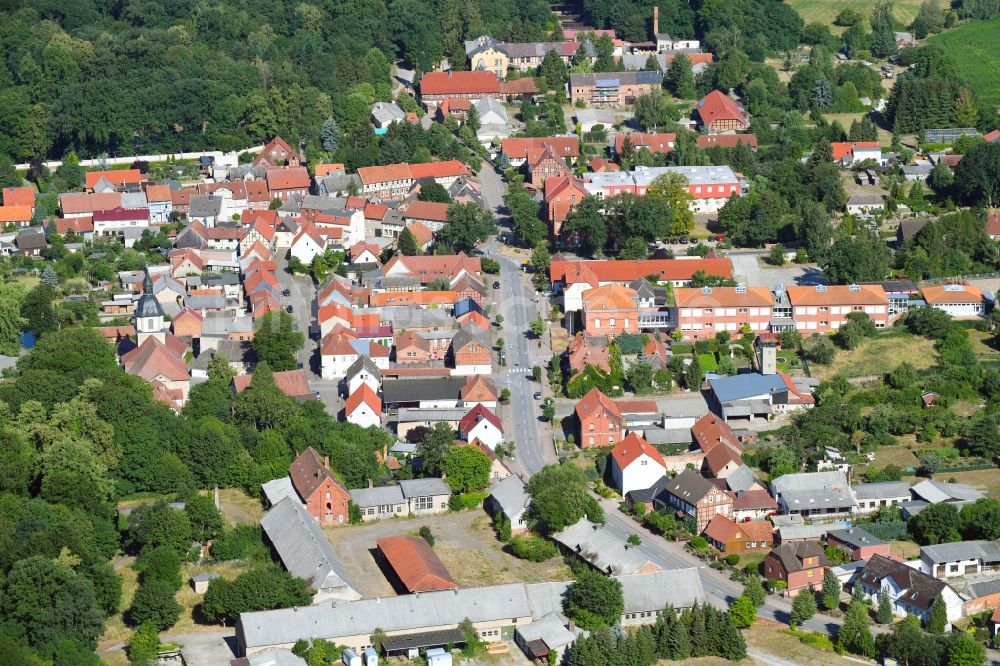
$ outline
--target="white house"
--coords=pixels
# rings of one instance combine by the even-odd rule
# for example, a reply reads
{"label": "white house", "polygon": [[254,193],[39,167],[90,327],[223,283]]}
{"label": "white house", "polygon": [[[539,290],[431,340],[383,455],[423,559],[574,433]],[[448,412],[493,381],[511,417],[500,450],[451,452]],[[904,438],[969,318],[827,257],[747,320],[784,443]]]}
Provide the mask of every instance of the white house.
{"label": "white house", "polygon": [[406,116],[405,112],[396,104],[392,102],[378,102],[373,105],[371,115],[374,126],[380,129],[387,128],[390,124],[404,120]]}
{"label": "white house", "polygon": [[355,393],[361,385],[367,385],[372,391],[377,393],[381,386],[381,371],[368,356],[360,356],[347,370],[345,376],[345,381],[347,389],[347,395],[351,395]]}
{"label": "white house", "polygon": [[940,579],[979,573],[1000,563],[1000,546],[994,541],[976,540],[930,545],[921,547],[920,556],[918,561],[920,570],[929,575]]}
{"label": "white house", "polygon": [[662,456],[651,444],[634,433],[630,433],[611,450],[611,473],[614,484],[623,496],[632,490],[641,490],[651,487],[666,475],[666,465]]}
{"label": "white house", "polygon": [[494,484],[491,488],[487,508],[494,515],[498,515],[510,522],[512,534],[526,533],[528,529],[527,516],[527,510],[530,503],[530,497],[521,479],[514,474]]}
{"label": "white house", "polygon": [[357,390],[348,396],[345,406],[345,420],[361,427],[381,426],[381,415],[382,401],[374,391],[366,384],[362,383]]}
{"label": "white house", "polygon": [[894,613],[899,616],[913,615],[924,621],[929,617],[931,607],[940,594],[946,606],[948,623],[953,622],[963,616],[963,601],[961,596],[948,584],[902,562],[895,561],[876,554],[871,557],[858,577],[856,585],[860,585],[865,597],[876,604],[881,590],[887,591]]}
{"label": "white house", "polygon": [[509,137],[510,133],[509,117],[503,104],[493,97],[485,97],[472,103],[480,119],[480,126],[477,132],[477,137],[482,145],[488,146]]}
{"label": "white house", "polygon": [[458,436],[469,442],[478,440],[493,450],[503,441],[503,429],[499,417],[481,404],[476,404],[460,421],[458,427]]}
{"label": "white house", "polygon": [[306,265],[310,265],[315,257],[325,251],[326,247],[326,240],[320,235],[315,226],[307,223],[300,228],[298,233],[292,241],[289,251],[290,256],[294,257]]}

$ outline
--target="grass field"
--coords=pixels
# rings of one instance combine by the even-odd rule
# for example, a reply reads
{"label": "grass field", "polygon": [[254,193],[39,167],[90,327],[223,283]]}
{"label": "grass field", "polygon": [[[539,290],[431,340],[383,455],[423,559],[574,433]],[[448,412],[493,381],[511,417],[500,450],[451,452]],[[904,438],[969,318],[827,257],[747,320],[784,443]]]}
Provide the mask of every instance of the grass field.
{"label": "grass field", "polygon": [[934,36],[927,41],[939,46],[952,56],[958,67],[959,74],[968,80],[978,97],[994,104],[1000,104],[1000,78],[996,75],[1000,67],[1000,14],[987,21],[971,21],[954,29]]}
{"label": "grass field", "polygon": [[839,374],[847,378],[880,375],[895,369],[902,361],[907,361],[919,369],[925,369],[933,365],[936,359],[936,353],[931,340],[914,336],[886,335],[866,340],[856,348],[850,351],[839,349],[833,363],[827,366],[816,364],[810,366],[813,376],[823,379]]}
{"label": "grass field", "polygon": [[[868,0],[789,0],[788,4],[798,12],[806,24],[817,22],[829,25],[832,31],[839,33],[844,29],[833,25],[833,21],[840,12],[846,9],[853,9],[866,17],[870,14],[873,3]],[[922,0],[898,0],[894,6],[894,17],[903,24],[908,25],[918,13]]]}

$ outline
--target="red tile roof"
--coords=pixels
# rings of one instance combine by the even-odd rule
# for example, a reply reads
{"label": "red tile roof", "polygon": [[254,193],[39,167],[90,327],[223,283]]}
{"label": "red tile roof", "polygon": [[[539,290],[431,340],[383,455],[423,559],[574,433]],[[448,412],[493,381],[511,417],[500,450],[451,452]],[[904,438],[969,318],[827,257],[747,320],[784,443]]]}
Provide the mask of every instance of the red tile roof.
{"label": "red tile roof", "polygon": [[718,146],[724,148],[734,148],[740,144],[746,144],[753,148],[758,147],[758,141],[756,136],[752,134],[710,134],[706,135],[699,135],[696,140],[697,146],[704,149],[714,146]]}
{"label": "red tile roof", "polygon": [[412,593],[451,589],[458,589],[458,585],[452,578],[446,567],[423,538],[400,535],[378,539],[377,544],[380,551],[408,592]]}
{"label": "red tile roof", "polygon": [[416,220],[406,225],[406,228],[410,230],[411,234],[413,235],[418,247],[422,247],[433,241],[433,231],[419,220]]}
{"label": "red tile roof", "polygon": [[17,222],[25,222],[32,220],[32,207],[27,205],[4,205],[0,207],[0,223]]}
{"label": "red tile roof", "polygon": [[734,100],[719,90],[713,90],[697,103],[697,111],[704,125],[709,125],[720,120],[736,120],[743,123],[748,123],[747,117]]}
{"label": "red tile roof", "polygon": [[552,136],[548,137],[520,138],[502,139],[501,150],[510,159],[527,159],[529,154],[533,150],[540,150],[546,146],[551,147],[554,154],[564,158],[568,157],[577,158],[580,153],[580,142],[578,137],[568,136]]}
{"label": "red tile roof", "polygon": [[747,287],[743,292],[734,287],[711,287],[709,293],[700,288],[689,287],[683,288],[674,288],[675,301],[678,307],[771,307],[773,303],[773,297],[770,290],[766,287]]}
{"label": "red tile roof", "polygon": [[505,96],[510,95],[529,95],[538,93],[539,89],[537,83],[533,77],[522,77],[511,81],[501,81],[500,86],[500,93]]}
{"label": "red tile roof", "polygon": [[471,172],[465,164],[457,160],[448,160],[444,161],[420,163],[410,165],[410,171],[413,179],[432,178],[443,178],[465,176],[471,175]]}
{"label": "red tile roof", "polygon": [[403,213],[404,220],[410,219],[417,220],[428,220],[443,223],[447,221],[447,214],[450,204],[445,203],[415,200],[408,204],[406,209]]}
{"label": "red tile roof", "polygon": [[266,175],[267,185],[271,192],[290,189],[309,189],[311,181],[306,167],[299,166],[279,169],[272,169],[268,170]]}
{"label": "red tile roof", "polygon": [[67,193],[60,195],[60,207],[64,215],[69,215],[83,213],[92,213],[97,210],[109,209],[121,206],[121,194],[116,192],[106,193]]}
{"label": "red tile roof", "polygon": [[468,94],[487,94],[500,95],[500,82],[494,73],[485,71],[451,71],[449,72],[428,72],[420,79],[419,86],[421,96],[458,96]]}
{"label": "red tile roof", "polygon": [[831,148],[834,161],[840,161],[848,155],[852,155],[855,148],[877,148],[881,145],[876,141],[870,142],[831,142]]}
{"label": "red tile roof", "polygon": [[460,431],[464,433],[469,433],[480,421],[485,420],[492,424],[502,433],[503,429],[501,422],[498,416],[481,404],[476,404],[460,421],[458,425]]}
{"label": "red tile roof", "polygon": [[382,408],[382,401],[372,388],[367,383],[361,383],[357,389],[352,393],[348,397],[345,404],[345,414],[350,415],[362,404],[367,404],[376,415],[381,414]]}
{"label": "red tile roof", "polygon": [[665,469],[665,462],[659,451],[650,443],[633,432],[631,432],[611,450],[611,455],[620,470],[624,470],[644,454],[656,462]]}
{"label": "red tile roof", "polygon": [[2,193],[2,201],[4,206],[27,206],[34,207],[35,203],[35,192],[33,188],[29,186],[24,186],[20,187],[11,187],[3,188]]}
{"label": "red tile roof", "polygon": [[381,166],[362,167],[358,169],[357,173],[362,183],[367,185],[371,184],[398,181],[405,181],[412,180],[410,165],[405,163],[400,163]]}
{"label": "red tile roof", "polygon": [[314,449],[310,445],[290,464],[289,473],[293,486],[304,501],[308,500],[327,479],[331,480],[346,493],[346,487],[334,476]]}
{"label": "red tile roof", "polygon": [[616,404],[596,387],[590,390],[587,394],[576,403],[575,412],[578,417],[582,418],[595,415],[599,413],[607,413],[621,420],[622,416]]}
{"label": "red tile roof", "polygon": [[759,509],[770,510],[778,510],[778,504],[766,489],[753,489],[742,492],[736,492],[734,500],[733,510],[755,510]]}
{"label": "red tile roof", "polygon": [[819,288],[815,286],[787,286],[786,292],[792,306],[841,305],[888,304],[888,299],[881,285],[850,285],[832,285]]}
{"label": "red tile roof", "polygon": [[141,172],[137,169],[125,169],[123,170],[93,171],[85,173],[85,180],[86,188],[92,190],[99,180],[103,178],[113,185],[119,187],[125,184],[137,184],[141,182]]}
{"label": "red tile roof", "polygon": [[737,436],[731,427],[719,417],[710,412],[699,419],[691,429],[693,439],[703,452],[707,453],[720,444],[733,448],[742,453],[743,448]]}
{"label": "red tile roof", "polygon": [[676,133],[651,133],[631,132],[629,133],[620,133],[615,136],[615,152],[620,154],[622,152],[626,138],[630,139],[635,149],[646,148],[652,152],[665,154],[671,152],[672,147],[676,140]]}
{"label": "red tile roof", "polygon": [[769,521],[763,520],[757,520],[738,523],[727,516],[720,514],[716,514],[704,529],[702,534],[718,543],[725,544],[736,539],[738,534],[742,534],[742,540],[748,542],[760,542],[771,543],[773,539],[773,528]]}
{"label": "red tile roof", "polygon": [[149,211],[147,208],[133,209],[126,209],[119,207],[111,209],[94,211],[93,218],[94,222],[126,221],[139,220],[149,220]]}
{"label": "red tile roof", "polygon": [[180,354],[155,338],[150,337],[145,340],[140,347],[135,348],[122,357],[123,365],[126,372],[133,375],[139,376],[150,382],[162,376],[171,381],[184,381],[189,380],[186,363]]}

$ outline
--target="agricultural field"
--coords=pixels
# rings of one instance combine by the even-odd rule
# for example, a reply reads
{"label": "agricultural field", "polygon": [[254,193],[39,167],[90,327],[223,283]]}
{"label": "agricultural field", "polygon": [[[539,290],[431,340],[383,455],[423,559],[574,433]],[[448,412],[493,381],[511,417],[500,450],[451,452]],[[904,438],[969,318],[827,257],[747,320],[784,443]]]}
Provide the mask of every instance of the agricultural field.
{"label": "agricultural field", "polygon": [[954,29],[931,37],[928,42],[939,46],[953,58],[958,67],[959,74],[967,80],[979,98],[1000,105],[1000,78],[996,75],[1000,66],[1000,41],[997,37],[1000,32],[1000,14],[987,21],[971,21]]}
{"label": "agricultural field", "polygon": [[[833,24],[834,20],[839,13],[846,9],[852,9],[864,16],[870,15],[873,3],[866,0],[791,0],[787,3],[798,12],[806,24],[814,22],[830,25],[832,31],[839,33],[844,29]],[[902,25],[909,25],[918,13],[922,0],[898,0],[894,6],[894,16]]]}

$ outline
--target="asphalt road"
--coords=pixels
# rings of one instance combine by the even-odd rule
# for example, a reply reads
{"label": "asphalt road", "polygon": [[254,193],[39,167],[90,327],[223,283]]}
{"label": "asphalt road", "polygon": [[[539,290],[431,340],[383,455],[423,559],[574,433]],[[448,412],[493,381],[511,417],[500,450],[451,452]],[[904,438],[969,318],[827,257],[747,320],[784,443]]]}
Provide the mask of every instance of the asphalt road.
{"label": "asphalt road", "polygon": [[316,314],[315,289],[310,277],[304,276],[293,276],[286,271],[287,259],[279,253],[277,277],[282,289],[288,289],[292,294],[288,297],[282,297],[283,306],[291,305],[293,309],[292,315],[305,338],[305,343],[297,355],[298,360],[302,367],[318,375],[318,355],[316,355],[316,342],[310,339],[308,335],[309,327],[315,320]]}
{"label": "asphalt road", "polygon": [[[547,360],[537,341],[529,339],[529,324],[537,315],[536,295],[516,262],[499,253],[500,245],[494,237],[482,246],[484,254],[500,262],[500,294],[495,294],[493,318],[499,313],[504,317],[499,337],[503,337],[506,366],[500,368],[495,378],[499,388],[510,388],[511,400],[508,413],[512,415],[505,427],[516,445],[515,459],[528,476],[538,471],[546,464],[556,462],[550,436],[543,437],[540,428],[540,403],[532,396],[540,387],[530,379],[532,365],[541,365]],[[501,178],[492,168],[487,166],[479,174],[484,202],[494,213],[499,223],[505,219],[506,211],[503,206],[503,198],[506,188]]]}

